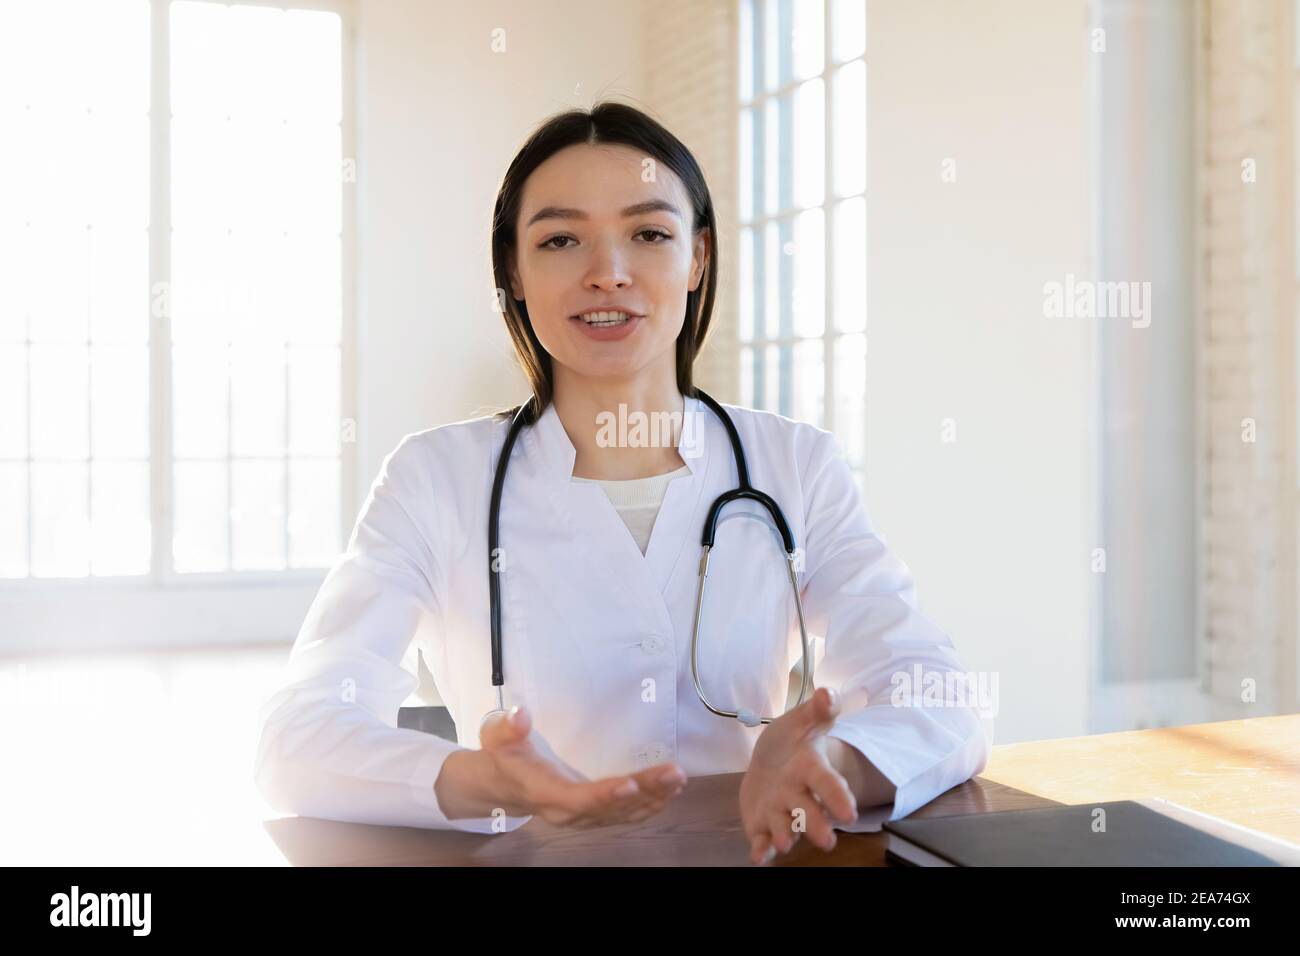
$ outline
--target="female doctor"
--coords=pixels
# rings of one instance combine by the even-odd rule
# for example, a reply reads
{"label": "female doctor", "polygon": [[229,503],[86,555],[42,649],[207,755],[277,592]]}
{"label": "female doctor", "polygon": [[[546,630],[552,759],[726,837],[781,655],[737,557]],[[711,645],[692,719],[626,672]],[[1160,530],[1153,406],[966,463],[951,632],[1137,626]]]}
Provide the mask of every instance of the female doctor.
{"label": "female doctor", "polygon": [[[794,562],[766,506],[751,496],[729,502],[720,512],[698,620],[703,529],[715,499],[741,484],[728,426],[695,392],[692,366],[709,328],[718,280],[717,232],[710,193],[692,153],[659,123],[628,105],[605,103],[555,116],[535,131],[508,168],[497,198],[492,233],[493,264],[502,312],[534,397],[515,410],[408,434],[385,459],[342,556],[333,564],[296,638],[284,687],[263,705],[255,781],[276,809],[329,819],[485,832],[513,830],[535,815],[557,824],[584,827],[643,820],[680,794],[688,775],[744,771],[739,810],[755,863],[788,851],[801,835],[827,851],[862,808],[892,803],[889,819],[900,818],[983,769],[991,741],[974,709],[922,703],[919,689],[899,694],[899,682],[917,672],[962,673],[951,639],[919,613],[910,572],[874,531],[832,433],[768,412],[727,405],[753,486],[778,505],[798,550]],[[417,682],[400,664],[414,639],[457,726],[458,743],[395,725],[397,710]],[[785,711],[790,669],[804,651],[803,633],[822,636],[825,650],[803,702]],[[497,545],[489,560],[489,511],[502,450],[509,455],[500,492]],[[498,576],[500,655],[494,662],[489,578]],[[672,422],[650,436],[634,424]],[[522,423],[512,448],[505,445],[516,415]]]}

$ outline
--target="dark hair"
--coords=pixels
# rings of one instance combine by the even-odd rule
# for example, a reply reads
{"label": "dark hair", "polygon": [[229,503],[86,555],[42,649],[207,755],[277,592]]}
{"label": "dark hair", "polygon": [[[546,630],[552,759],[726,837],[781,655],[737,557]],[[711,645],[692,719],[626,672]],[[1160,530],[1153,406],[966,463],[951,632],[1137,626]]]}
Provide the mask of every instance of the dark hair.
{"label": "dark hair", "polygon": [[[494,277],[504,318],[519,362],[534,392],[526,420],[533,423],[552,400],[554,383],[552,361],[535,334],[524,302],[513,299],[509,273],[510,255],[516,251],[516,229],[524,184],[532,172],[553,154],[574,144],[623,144],[643,152],[675,173],[684,185],[692,207],[693,233],[708,227],[706,268],[696,291],[688,292],[683,326],[676,343],[677,386],[685,396],[693,395],[692,366],[709,330],[717,287],[717,234],[713,202],[700,167],[686,146],[658,122],[633,106],[607,101],[598,103],[589,110],[572,109],[548,118],[532,133],[512,161],[503,178],[495,204],[491,244]],[[512,418],[521,405],[496,413]]]}

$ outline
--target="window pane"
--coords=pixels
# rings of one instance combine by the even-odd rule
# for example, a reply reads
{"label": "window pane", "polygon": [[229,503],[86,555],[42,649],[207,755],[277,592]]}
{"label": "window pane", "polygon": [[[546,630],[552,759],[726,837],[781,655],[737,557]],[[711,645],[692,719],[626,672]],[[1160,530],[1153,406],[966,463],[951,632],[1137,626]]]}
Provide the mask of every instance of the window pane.
{"label": "window pane", "polygon": [[296,455],[337,455],[339,450],[340,411],[339,406],[340,384],[340,355],[338,347],[294,348],[289,350],[290,414],[290,453]]}
{"label": "window pane", "polygon": [[31,372],[31,452],[35,458],[85,458],[88,454],[87,346],[33,345],[30,350]]}
{"label": "window pane", "polygon": [[[0,342],[25,342],[27,335],[28,300],[32,289],[27,265],[30,249],[29,228],[16,218],[0,214],[0,289],[4,290],[0,297]],[[3,188],[3,157],[14,150],[0,150],[0,203],[4,203]]]}
{"label": "window pane", "polygon": [[27,453],[27,360],[26,347],[19,345],[0,345],[0,459],[26,458]]}
{"label": "window pane", "polygon": [[794,102],[794,204],[802,208],[820,204],[824,201],[825,178],[824,170],[825,156],[825,129],[823,80],[817,78],[801,85],[796,91]]}
{"label": "window pane", "polygon": [[[99,343],[144,344],[149,340],[149,278],[148,233],[145,228],[119,229],[98,226],[89,233],[89,318],[91,340]],[[147,214],[148,202],[146,197],[144,208]]]}
{"label": "window pane", "polygon": [[93,112],[87,118],[87,152],[82,155],[87,203],[85,221],[99,228],[121,230],[143,230],[149,225],[150,157],[150,128],[147,113],[142,110],[125,115],[119,112]]}
{"label": "window pane", "polygon": [[87,465],[83,462],[34,462],[31,467],[32,529],[31,569],[34,576],[83,576],[88,572],[89,546]]}
{"label": "window pane", "polygon": [[342,116],[342,21],[338,14],[326,11],[290,10],[285,14],[283,33],[271,50],[271,56],[283,60],[287,49],[293,53],[285,71],[286,85],[284,108],[290,121],[339,124]]}
{"label": "window pane", "polygon": [[740,404],[744,406],[755,407],[755,372],[754,349],[749,346],[742,346],[740,350]]}
{"label": "window pane", "polygon": [[285,360],[283,349],[231,348],[231,451],[234,456],[280,456],[285,450]]}
{"label": "window pane", "polygon": [[821,336],[825,328],[825,295],[824,216],[822,208],[813,208],[802,213],[795,219],[792,251],[794,268],[794,286],[792,292],[793,332],[800,337]]}
{"label": "window pane", "polygon": [[862,193],[866,187],[866,72],[864,60],[856,60],[833,74],[833,171],[835,192],[839,197]]}
{"label": "window pane", "polygon": [[335,459],[324,461],[295,461],[290,463],[290,511],[289,515],[290,565],[297,567],[325,567],[331,564],[339,551],[339,461]]}
{"label": "window pane", "polygon": [[218,571],[227,568],[228,528],[227,468],[226,462],[176,462],[174,466],[173,512],[174,516],[173,547],[175,569],[181,572]]}
{"label": "window pane", "polygon": [[791,61],[789,43],[790,26],[787,6],[785,22],[781,22],[781,15],[784,4],[779,0],[762,0],[762,27],[765,89],[770,91],[789,81],[791,73]]}
{"label": "window pane", "polygon": [[93,432],[92,455],[98,457],[132,457],[147,458],[149,454],[149,359],[147,346],[95,346],[91,349],[92,427]]}
{"label": "window pane", "polygon": [[824,340],[818,339],[796,343],[794,350],[795,376],[793,418],[823,427],[825,386],[824,377]]}
{"label": "window pane", "polygon": [[285,311],[284,325],[289,341],[304,344],[339,344],[341,337],[342,276],[341,242],[339,235],[291,235],[286,240],[286,258],[280,282],[284,290],[280,305]]}
{"label": "window pane", "polygon": [[306,123],[294,121],[284,126],[283,154],[278,164],[282,186],[278,199],[282,204],[285,225],[296,233],[312,233],[335,236],[339,233],[342,223],[341,127],[337,124]]}
{"label": "window pane", "polygon": [[231,522],[232,570],[263,569],[282,569],[285,565],[284,461],[234,461],[231,466],[232,495]]}
{"label": "window pane", "polygon": [[149,7],[147,0],[9,0],[4,5],[5,28],[0,37],[0,108],[30,105],[33,110],[83,110],[145,113],[148,109]]}
{"label": "window pane", "polygon": [[789,155],[788,139],[783,141],[781,137],[781,100],[769,99],[765,104],[763,110],[763,122],[764,152],[762,172],[764,196],[764,212],[769,215],[777,213],[782,207],[782,187],[783,163]]}
{"label": "window pane", "polygon": [[283,232],[258,229],[235,234],[239,238],[229,243],[230,266],[227,322],[232,343],[250,346],[281,346],[285,339],[285,266],[288,256],[288,241]]}
{"label": "window pane", "polygon": [[51,343],[85,343],[88,336],[88,234],[85,225],[53,227],[34,223],[29,233],[32,245],[25,265],[27,288],[23,297],[29,309],[30,332],[33,341]]}
{"label": "window pane", "polygon": [[170,89],[171,107],[176,116],[223,118],[230,111],[233,86],[223,82],[214,82],[213,77],[222,77],[229,68],[228,56],[231,45],[237,40],[232,34],[233,26],[226,7],[222,5],[202,2],[173,2],[170,7],[171,85]]}
{"label": "window pane", "polygon": [[764,261],[763,288],[764,301],[762,315],[763,325],[756,324],[755,333],[756,337],[773,337],[780,334],[780,323],[782,312],[781,276],[785,258],[782,249],[782,222],[769,221],[764,229]]}
{"label": "window pane", "polygon": [[847,332],[865,331],[867,306],[866,201],[862,196],[839,203],[834,209],[834,291],[835,325],[837,330]]}
{"label": "window pane", "polygon": [[226,68],[223,81],[229,85],[228,100],[231,115],[276,121],[284,117],[286,106],[287,84],[295,55],[289,45],[295,38],[285,37],[284,11],[272,8],[237,5],[226,8],[231,39],[236,41],[240,55],[240,69],[232,71]]}
{"label": "window pane", "polygon": [[791,36],[793,51],[793,71],[795,79],[804,79],[822,73],[824,66],[824,20],[822,0],[795,0],[793,5],[794,23]]}
{"label": "window pane", "polygon": [[228,253],[230,242],[225,230],[187,229],[177,228],[173,233],[171,271],[172,275],[169,289],[172,337],[175,343],[212,345],[229,342],[228,313]]}
{"label": "window pane", "polygon": [[[14,118],[13,141],[24,144],[25,161],[20,161],[24,188],[18,192],[20,219],[64,231],[75,227],[84,230],[89,215],[86,189],[85,160],[89,147],[89,120],[84,107],[54,111],[34,102],[31,110],[25,110]],[[73,31],[59,30],[55,36],[65,36]],[[49,46],[42,44],[48,56],[53,53]]]}
{"label": "window pane", "polygon": [[[182,231],[205,230],[223,232],[230,224],[231,194],[239,185],[234,178],[231,138],[224,117],[214,118],[178,108],[173,100],[174,115],[171,121],[171,215],[175,242]],[[215,88],[224,85],[218,82],[206,84]]]}
{"label": "window pane", "polygon": [[177,458],[224,458],[228,452],[227,351],[225,346],[215,350],[196,346],[176,346],[173,350],[173,452]]}
{"label": "window pane", "polygon": [[739,245],[740,253],[738,265],[738,310],[739,340],[745,343],[753,338],[754,326],[754,233],[751,228],[742,227],[740,231]]}
{"label": "window pane", "polygon": [[93,462],[91,468],[91,573],[98,575],[126,575],[148,573],[150,561],[149,466],[147,462]]}
{"label": "window pane", "polygon": [[780,356],[778,346],[773,344],[761,347],[760,357],[757,363],[759,367],[755,371],[754,394],[755,407],[776,412],[780,412]]}
{"label": "window pane", "polygon": [[835,339],[835,382],[836,398],[835,433],[842,443],[851,467],[862,467],[865,462],[865,371],[866,337],[862,334],[849,334]]}
{"label": "window pane", "polygon": [[224,211],[226,223],[241,232],[255,231],[262,228],[282,229],[285,221],[284,198],[290,174],[284,163],[289,135],[285,124],[282,120],[236,114],[223,128],[217,127],[212,134],[228,138],[227,167],[223,172],[229,181],[228,208]]}
{"label": "window pane", "polygon": [[866,40],[866,0],[831,0],[832,34],[832,55],[835,62],[842,62],[865,53]]}
{"label": "window pane", "polygon": [[27,467],[25,463],[0,463],[0,577],[23,577],[27,575]]}
{"label": "window pane", "polygon": [[739,214],[741,222],[748,222],[754,215],[754,122],[755,110],[747,108],[740,111],[738,150],[739,168]]}

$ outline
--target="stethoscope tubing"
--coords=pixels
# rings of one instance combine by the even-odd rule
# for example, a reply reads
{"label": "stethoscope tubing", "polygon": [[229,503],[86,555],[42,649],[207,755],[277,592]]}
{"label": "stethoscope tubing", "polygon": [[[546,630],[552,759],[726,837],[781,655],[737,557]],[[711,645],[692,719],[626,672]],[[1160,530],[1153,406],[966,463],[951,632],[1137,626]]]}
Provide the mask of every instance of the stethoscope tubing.
{"label": "stethoscope tubing", "polygon": [[[716,414],[726,429],[733,450],[739,486],[717,497],[711,506],[701,534],[702,548],[691,649],[692,677],[698,696],[707,709],[719,716],[738,719],[747,726],[771,723],[776,717],[760,717],[749,710],[729,711],[718,707],[709,700],[700,680],[698,662],[698,646],[709,560],[715,541],[721,508],[735,500],[753,500],[762,505],[772,518],[780,535],[787,559],[787,567],[797,610],[802,646],[802,677],[797,706],[806,700],[808,688],[813,678],[810,652],[796,570],[797,552],[793,535],[779,506],[769,495],[751,486],[743,445],[733,421],[720,404],[697,387],[694,395]],[[533,423],[537,410],[531,397],[521,405],[514,415],[496,467],[489,509],[488,532],[488,555],[492,672],[492,684],[495,689],[497,708],[484,715],[484,721],[494,713],[505,713],[503,691],[504,677],[500,593],[500,506],[509,459],[519,433],[524,425]]]}

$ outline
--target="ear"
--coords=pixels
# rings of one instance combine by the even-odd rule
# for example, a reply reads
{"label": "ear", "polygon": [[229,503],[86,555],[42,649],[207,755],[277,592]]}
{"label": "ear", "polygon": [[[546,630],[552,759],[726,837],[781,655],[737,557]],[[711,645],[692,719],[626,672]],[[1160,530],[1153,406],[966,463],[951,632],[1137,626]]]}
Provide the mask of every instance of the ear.
{"label": "ear", "polygon": [[688,285],[688,291],[692,292],[696,291],[701,282],[708,265],[709,247],[709,230],[706,226],[696,234],[693,252],[691,276]]}

